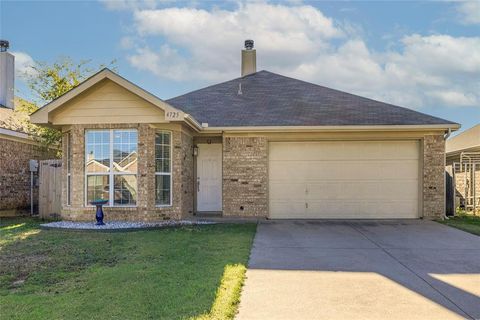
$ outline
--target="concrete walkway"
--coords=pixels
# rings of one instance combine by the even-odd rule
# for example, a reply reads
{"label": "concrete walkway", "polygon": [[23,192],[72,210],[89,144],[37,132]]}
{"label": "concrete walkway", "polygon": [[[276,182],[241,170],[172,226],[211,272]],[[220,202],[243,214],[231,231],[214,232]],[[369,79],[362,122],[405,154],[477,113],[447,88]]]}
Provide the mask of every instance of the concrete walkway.
{"label": "concrete walkway", "polygon": [[407,221],[272,221],[259,223],[250,259],[246,282],[243,290],[237,319],[383,319],[480,319],[480,237],[476,236],[430,221],[411,220]]}

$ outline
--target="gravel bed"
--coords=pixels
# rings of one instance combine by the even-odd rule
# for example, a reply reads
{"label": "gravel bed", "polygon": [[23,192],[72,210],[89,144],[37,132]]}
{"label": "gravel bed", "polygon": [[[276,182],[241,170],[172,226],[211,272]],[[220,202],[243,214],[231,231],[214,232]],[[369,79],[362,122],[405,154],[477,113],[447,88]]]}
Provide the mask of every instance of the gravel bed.
{"label": "gravel bed", "polygon": [[149,222],[119,221],[113,221],[105,222],[105,225],[96,226],[94,222],[83,222],[61,221],[46,223],[39,225],[43,228],[48,229],[60,229],[83,230],[99,230],[97,231],[106,230],[104,231],[113,230],[128,230],[147,229],[171,227],[215,224],[215,222],[204,220],[193,221],[187,220],[167,220],[169,221]]}

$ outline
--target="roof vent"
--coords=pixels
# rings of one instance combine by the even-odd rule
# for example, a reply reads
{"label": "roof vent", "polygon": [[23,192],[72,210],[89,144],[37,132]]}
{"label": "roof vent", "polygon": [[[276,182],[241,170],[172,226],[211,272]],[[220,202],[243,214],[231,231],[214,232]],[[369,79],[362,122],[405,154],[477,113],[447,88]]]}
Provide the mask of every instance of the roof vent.
{"label": "roof vent", "polygon": [[238,95],[242,95],[243,94],[242,89],[242,85],[243,84],[239,83],[238,91]]}

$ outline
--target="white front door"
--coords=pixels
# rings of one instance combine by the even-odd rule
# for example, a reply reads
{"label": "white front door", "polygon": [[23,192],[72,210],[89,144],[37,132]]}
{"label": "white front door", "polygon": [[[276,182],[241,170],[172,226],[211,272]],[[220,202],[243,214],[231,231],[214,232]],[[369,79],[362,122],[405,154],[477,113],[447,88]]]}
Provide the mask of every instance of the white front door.
{"label": "white front door", "polygon": [[222,144],[198,144],[197,169],[197,178],[196,182],[197,196],[197,211],[209,212],[222,211]]}

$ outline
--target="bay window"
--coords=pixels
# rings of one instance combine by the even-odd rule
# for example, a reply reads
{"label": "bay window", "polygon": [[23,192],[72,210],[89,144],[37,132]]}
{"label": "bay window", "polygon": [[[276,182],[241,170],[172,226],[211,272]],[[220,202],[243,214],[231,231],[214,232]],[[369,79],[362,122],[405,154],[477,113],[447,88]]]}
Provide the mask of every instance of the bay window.
{"label": "bay window", "polygon": [[137,181],[138,137],[137,130],[133,129],[115,129],[113,130],[87,130],[85,137],[85,161],[86,183],[86,204],[89,205],[91,201],[101,199],[108,200],[108,206],[135,206],[137,199]]}
{"label": "bay window", "polygon": [[172,190],[171,163],[172,163],[171,152],[172,145],[171,140],[171,132],[167,131],[157,132],[155,138],[155,165],[156,171],[155,176],[156,206],[170,206],[172,202],[172,195],[171,188]]}

